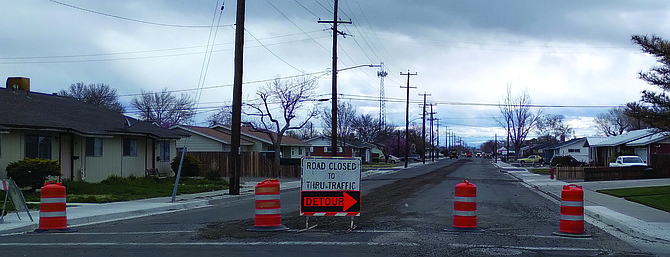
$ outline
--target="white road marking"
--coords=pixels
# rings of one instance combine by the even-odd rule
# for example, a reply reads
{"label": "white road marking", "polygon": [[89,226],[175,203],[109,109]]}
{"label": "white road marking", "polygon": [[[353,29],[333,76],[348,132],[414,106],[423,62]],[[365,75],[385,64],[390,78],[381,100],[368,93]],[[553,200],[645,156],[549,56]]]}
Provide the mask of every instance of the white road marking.
{"label": "white road marking", "polygon": [[541,251],[601,251],[606,252],[606,249],[590,248],[581,248],[559,247],[545,247],[523,246],[515,246],[493,245],[482,245],[460,244],[453,243],[448,245],[451,247],[458,248],[493,248],[516,249],[520,250]]}
{"label": "white road marking", "polygon": [[169,246],[176,246],[180,247],[193,246],[288,246],[296,245],[309,246],[399,246],[403,247],[418,246],[420,245],[416,243],[404,243],[400,242],[396,243],[357,242],[322,242],[318,241],[314,242],[306,241],[287,241],[283,242],[185,242],[163,243],[104,243],[100,242],[88,243],[84,242],[74,243],[0,243],[0,246],[6,247],[27,246],[73,247],[78,246],[89,246],[93,247],[108,246],[148,246],[152,247]]}

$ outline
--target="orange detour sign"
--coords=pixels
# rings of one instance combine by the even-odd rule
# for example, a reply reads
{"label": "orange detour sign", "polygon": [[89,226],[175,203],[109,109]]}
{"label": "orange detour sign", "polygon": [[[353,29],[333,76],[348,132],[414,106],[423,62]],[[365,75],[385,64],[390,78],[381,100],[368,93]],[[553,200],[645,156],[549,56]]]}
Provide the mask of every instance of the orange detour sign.
{"label": "orange detour sign", "polygon": [[591,235],[585,234],[584,225],[584,214],[583,191],[581,186],[572,184],[563,186],[561,199],[560,220],[559,232],[554,232],[553,234],[562,236],[575,237],[590,237]]}
{"label": "orange detour sign", "polygon": [[66,204],[66,188],[60,183],[52,182],[48,182],[41,189],[40,213],[39,226],[34,232],[74,232],[77,230],[69,229],[67,227]]}
{"label": "orange detour sign", "polygon": [[360,216],[360,191],[301,191],[301,216]]}
{"label": "orange detour sign", "polygon": [[463,182],[456,185],[455,187],[454,206],[453,223],[452,227],[444,230],[453,231],[483,231],[477,227],[476,204],[476,185],[475,185],[465,180]]}
{"label": "orange detour sign", "polygon": [[277,179],[267,179],[261,182],[256,185],[255,190],[255,226],[247,230],[252,231],[263,232],[272,231],[281,231],[289,229],[281,224],[281,214],[280,191],[280,186]]}

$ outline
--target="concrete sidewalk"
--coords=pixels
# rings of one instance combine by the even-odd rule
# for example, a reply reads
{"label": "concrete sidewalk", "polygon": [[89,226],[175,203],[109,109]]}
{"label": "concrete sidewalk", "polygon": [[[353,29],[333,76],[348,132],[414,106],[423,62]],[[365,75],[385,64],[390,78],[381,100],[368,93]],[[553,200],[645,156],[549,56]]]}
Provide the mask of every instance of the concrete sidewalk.
{"label": "concrete sidewalk", "polygon": [[549,175],[541,175],[529,172],[525,168],[515,167],[502,162],[492,163],[499,168],[501,172],[505,172],[521,180],[528,185],[541,191],[560,202],[563,186],[573,184],[581,186],[584,192],[585,215],[590,218],[613,227],[630,236],[665,245],[670,249],[670,213],[659,210],[620,198],[595,192],[601,189],[608,189],[638,187],[665,186],[670,185],[670,179],[653,179],[587,182],[567,182],[550,179]]}

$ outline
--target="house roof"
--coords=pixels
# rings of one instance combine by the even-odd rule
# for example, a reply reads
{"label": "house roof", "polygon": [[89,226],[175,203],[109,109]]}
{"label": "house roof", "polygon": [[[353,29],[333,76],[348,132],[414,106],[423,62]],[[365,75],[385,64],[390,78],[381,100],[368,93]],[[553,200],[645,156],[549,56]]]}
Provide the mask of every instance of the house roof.
{"label": "house roof", "polygon": [[565,146],[574,144],[579,142],[580,141],[584,141],[587,139],[585,138],[576,138],[565,142],[563,142],[549,146],[546,148],[544,149],[557,149]]}
{"label": "house roof", "polygon": [[602,144],[604,142],[608,140],[608,137],[586,137],[585,147],[589,147],[589,146]]}
{"label": "house roof", "polygon": [[[177,125],[170,128],[171,129],[181,129],[190,133],[196,134],[225,144],[231,144],[231,135],[222,131],[213,129],[213,128],[193,126],[181,125]],[[254,143],[250,141],[244,139],[240,139],[240,145],[253,145]]]}
{"label": "house roof", "polygon": [[669,137],[670,137],[670,132],[660,132],[626,143],[627,146],[643,146],[657,142],[665,139]]}
{"label": "house roof", "polygon": [[[270,137],[264,132],[252,130],[250,127],[242,126],[241,129],[241,134],[255,139],[267,144],[272,144]],[[282,138],[281,146],[309,146],[309,144],[305,142],[295,138],[285,135]],[[221,128],[227,131],[231,131],[230,126],[216,125],[211,127],[212,129]],[[277,134],[276,133],[269,131],[273,134]]]}
{"label": "house roof", "polygon": [[170,130],[156,126],[150,123],[137,120],[109,110],[68,97],[55,95],[0,88],[0,129],[27,129],[61,131],[89,136],[138,135],[169,139],[176,139],[183,136]]}
{"label": "house roof", "polygon": [[590,141],[589,143],[591,147],[603,147],[616,146],[628,143],[657,133],[657,129],[642,129],[628,132],[614,137],[609,137],[605,140],[597,144],[592,144]]}

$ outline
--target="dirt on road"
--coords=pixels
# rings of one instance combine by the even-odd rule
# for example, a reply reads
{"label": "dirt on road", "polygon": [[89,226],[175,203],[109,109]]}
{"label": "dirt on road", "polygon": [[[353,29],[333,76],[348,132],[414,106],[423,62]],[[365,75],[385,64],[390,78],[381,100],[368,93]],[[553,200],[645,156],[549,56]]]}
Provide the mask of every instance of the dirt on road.
{"label": "dirt on road", "polygon": [[[470,160],[462,159],[449,165],[428,173],[406,179],[400,179],[393,182],[376,188],[364,195],[363,208],[360,217],[355,217],[355,224],[358,229],[402,229],[403,224],[393,221],[398,219],[401,213],[397,210],[403,200],[411,197],[419,191],[442,182],[450,174]],[[278,233],[251,232],[246,230],[254,225],[254,219],[239,220],[211,223],[199,231],[197,239],[214,240],[226,238],[236,239],[273,237]],[[344,233],[350,226],[351,219],[347,217],[309,217],[310,225],[317,224],[318,231],[339,232]],[[292,229],[292,231],[305,228],[306,217],[302,217],[298,211],[282,216],[282,224]]]}

